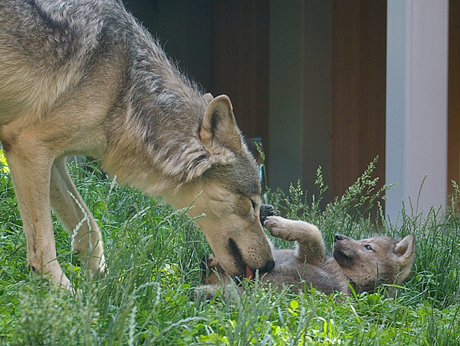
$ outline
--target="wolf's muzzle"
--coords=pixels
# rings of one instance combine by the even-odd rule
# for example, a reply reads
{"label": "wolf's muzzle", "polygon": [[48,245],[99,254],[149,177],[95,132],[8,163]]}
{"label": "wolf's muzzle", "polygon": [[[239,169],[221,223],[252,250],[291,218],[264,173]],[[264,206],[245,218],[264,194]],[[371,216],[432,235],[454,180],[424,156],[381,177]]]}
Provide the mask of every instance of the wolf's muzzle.
{"label": "wolf's muzzle", "polygon": [[273,260],[268,260],[266,263],[265,267],[260,270],[263,272],[268,272],[274,269],[275,265],[275,261]]}
{"label": "wolf's muzzle", "polygon": [[231,237],[228,244],[230,250],[234,257],[235,263],[238,266],[242,269],[242,272],[245,272],[245,276],[250,278],[254,276],[254,273],[256,269],[258,269],[262,273],[270,271],[275,267],[275,263],[274,260],[268,260],[262,268],[252,268],[248,267],[246,263],[244,261],[242,257],[241,252],[236,243]]}

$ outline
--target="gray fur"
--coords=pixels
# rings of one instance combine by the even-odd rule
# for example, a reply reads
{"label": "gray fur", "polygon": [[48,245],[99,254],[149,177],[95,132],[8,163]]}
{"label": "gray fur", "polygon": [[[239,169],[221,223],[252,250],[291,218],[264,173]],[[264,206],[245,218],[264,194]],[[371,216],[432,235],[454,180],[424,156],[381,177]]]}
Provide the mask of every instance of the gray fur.
{"label": "gray fur", "polygon": [[[70,234],[87,214],[90,220],[77,231],[76,250],[89,261],[89,269],[94,272],[104,271],[105,267],[101,234],[97,224],[73,185],[65,166],[65,157],[74,154],[90,155],[101,159],[104,170],[119,182],[131,185],[146,193],[163,195],[175,208],[187,207],[199,196],[190,212],[191,216],[207,215],[197,221],[214,251],[227,264],[227,270],[238,275],[246,266],[268,270],[273,266],[269,243],[258,221],[258,208],[260,204],[258,170],[243,141],[235,120],[230,100],[224,95],[215,98],[202,92],[195,84],[189,81],[167,57],[159,45],[134,17],[127,12],[119,0],[1,0],[0,8],[0,136],[12,174],[24,224],[30,266],[41,273],[47,273],[54,283],[69,287],[70,283],[57,263],[50,212],[50,204]],[[238,260],[229,248],[229,242],[237,244]],[[227,226],[236,222],[236,228]],[[218,199],[226,203],[213,203]]]}
{"label": "gray fur", "polygon": [[[326,256],[326,248],[320,231],[316,226],[304,221],[295,221],[276,216],[270,216],[265,220],[265,225],[272,235],[282,239],[297,242],[296,250],[284,249],[273,249],[275,267],[272,271],[260,275],[260,280],[279,288],[287,286],[297,290],[308,289],[312,287],[327,294],[335,292],[343,292],[350,295],[350,284],[357,293],[366,292],[372,293],[379,286],[385,284],[401,284],[408,276],[415,256],[415,237],[410,235],[402,239],[379,236],[357,241],[345,236],[337,235],[334,247],[333,256]],[[197,295],[206,296],[213,295],[220,285],[228,286],[230,279],[222,268],[220,262],[211,254],[202,267],[202,282],[207,285],[198,288]]]}

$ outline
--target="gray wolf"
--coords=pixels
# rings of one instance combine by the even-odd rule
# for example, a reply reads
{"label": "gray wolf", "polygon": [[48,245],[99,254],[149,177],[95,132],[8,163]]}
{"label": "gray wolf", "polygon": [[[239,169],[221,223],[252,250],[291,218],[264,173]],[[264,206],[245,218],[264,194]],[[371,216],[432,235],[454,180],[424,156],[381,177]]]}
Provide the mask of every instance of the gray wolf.
{"label": "gray wolf", "polygon": [[54,284],[69,288],[70,283],[57,261],[51,214],[51,207],[71,236],[75,237],[74,248],[87,264],[90,272],[103,272],[106,266],[101,231],[75,187],[66,169],[66,156],[80,154],[102,159],[102,169],[121,183],[130,185],[148,194],[162,195],[175,208],[184,208],[194,203],[188,214],[194,217],[204,214],[197,222],[226,272],[237,276],[248,268],[266,271],[273,267],[272,249],[259,221],[260,191],[258,169],[242,140],[229,98],[224,95],[214,98],[209,94],[203,94],[199,88],[182,75],[147,31],[125,9],[119,0],[1,0],[0,6],[0,137],[12,175],[27,242],[28,261],[31,268],[51,279]]}
{"label": "gray wolf", "polygon": [[[300,289],[312,287],[327,294],[335,292],[343,292],[350,295],[350,285],[358,294],[365,291],[371,293],[379,286],[385,284],[400,284],[408,277],[415,255],[415,237],[411,234],[402,239],[380,236],[360,240],[356,240],[343,235],[336,234],[332,256],[326,256],[326,247],[320,230],[314,225],[304,221],[296,221],[273,215],[273,207],[264,205],[261,220],[273,236],[297,243],[296,249],[281,249],[273,250],[275,268],[271,271],[260,276],[260,280],[278,287],[289,286],[296,289]],[[202,269],[202,282],[208,286],[201,286],[197,294],[213,295],[217,290],[219,285],[229,285],[232,279],[223,270],[220,261],[216,259],[214,255],[210,255],[206,259]],[[245,277],[252,277],[251,273]]]}

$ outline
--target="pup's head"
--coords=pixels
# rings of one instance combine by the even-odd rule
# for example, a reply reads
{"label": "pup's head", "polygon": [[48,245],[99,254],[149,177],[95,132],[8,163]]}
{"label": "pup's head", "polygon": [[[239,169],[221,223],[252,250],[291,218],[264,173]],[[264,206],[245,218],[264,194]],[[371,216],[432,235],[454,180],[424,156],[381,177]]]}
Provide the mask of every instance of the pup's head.
{"label": "pup's head", "polygon": [[359,240],[358,241],[343,235],[336,235],[333,253],[333,257],[339,264],[350,281],[357,291],[362,292],[362,291],[373,292],[376,286],[383,284],[401,284],[408,276],[415,257],[415,236],[409,235],[402,239],[392,238],[384,236],[380,236]]}
{"label": "pup's head", "polygon": [[263,272],[273,269],[274,265],[270,244],[259,220],[259,210],[261,203],[260,195],[261,191],[258,167],[254,159],[248,151],[244,143],[233,114],[232,106],[229,99],[225,95],[214,98],[208,94],[209,103],[198,131],[198,136],[202,146],[202,152],[195,155],[193,160],[189,164],[189,171],[195,172],[194,178],[175,192],[175,196],[170,196],[171,204],[177,207],[185,207],[189,203],[194,205],[189,214],[193,217],[206,214],[195,221],[203,231],[215,255],[225,272],[231,276],[243,275],[248,271],[252,272],[258,269]]}

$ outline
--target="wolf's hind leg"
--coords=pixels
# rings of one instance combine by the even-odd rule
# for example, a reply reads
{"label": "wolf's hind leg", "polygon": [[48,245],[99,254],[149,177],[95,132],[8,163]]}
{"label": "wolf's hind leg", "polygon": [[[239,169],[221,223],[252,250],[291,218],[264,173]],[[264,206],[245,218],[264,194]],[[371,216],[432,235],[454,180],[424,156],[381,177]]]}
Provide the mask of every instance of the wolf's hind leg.
{"label": "wolf's hind leg", "polygon": [[267,218],[264,224],[273,236],[290,241],[297,241],[297,247],[296,256],[307,263],[318,265],[324,262],[326,258],[326,250],[323,238],[321,233],[317,226],[304,221],[287,219],[277,216],[272,216]]}
{"label": "wolf's hind leg", "polygon": [[66,157],[59,157],[53,164],[51,172],[51,181],[50,192],[51,206],[66,230],[73,239],[73,247],[78,253],[91,272],[104,274],[106,265],[103,250],[103,242],[101,232],[93,216],[80,195],[69,175],[66,165]]}

